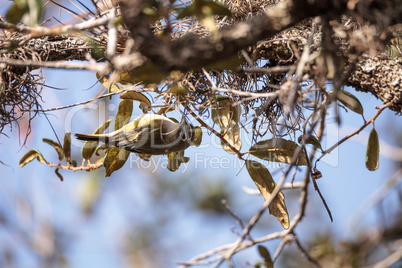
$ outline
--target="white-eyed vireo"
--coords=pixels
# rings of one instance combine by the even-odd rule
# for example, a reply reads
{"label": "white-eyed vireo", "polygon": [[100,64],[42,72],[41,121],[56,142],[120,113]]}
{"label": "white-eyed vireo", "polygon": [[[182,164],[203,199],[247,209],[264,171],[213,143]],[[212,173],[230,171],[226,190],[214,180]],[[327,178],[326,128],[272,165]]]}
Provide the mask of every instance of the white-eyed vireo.
{"label": "white-eyed vireo", "polygon": [[108,134],[82,134],[76,133],[75,135],[77,139],[87,141],[99,141],[119,147],[131,152],[134,152],[140,154],[149,154],[153,155],[168,154],[174,152],[182,151],[189,147],[194,139],[194,128],[191,124],[187,122],[183,116],[181,122],[177,123],[170,119],[164,116],[155,114],[142,114],[134,120],[117,130]]}

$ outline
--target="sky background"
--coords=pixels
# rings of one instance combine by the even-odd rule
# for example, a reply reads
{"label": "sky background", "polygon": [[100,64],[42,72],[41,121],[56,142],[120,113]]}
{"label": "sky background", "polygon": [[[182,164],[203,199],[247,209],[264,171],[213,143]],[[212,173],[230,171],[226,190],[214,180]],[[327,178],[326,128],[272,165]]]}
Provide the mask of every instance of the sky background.
{"label": "sky background", "polygon": [[[6,129],[0,137],[0,160],[9,166],[0,165],[0,214],[2,221],[0,228],[0,249],[13,248],[20,267],[40,267],[40,261],[24,242],[28,238],[38,244],[42,257],[53,249],[46,239],[48,230],[57,231],[58,244],[71,267],[115,267],[129,264],[128,256],[135,258],[136,251],[144,260],[165,259],[171,268],[175,261],[186,261],[195,256],[223,244],[234,242],[240,229],[227,213],[199,209],[200,200],[207,192],[213,199],[214,191],[229,193],[228,204],[246,222],[257,212],[263,202],[262,196],[251,196],[242,191],[243,186],[256,188],[240,161],[220,148],[219,141],[204,131],[202,146],[196,148],[190,147],[185,154],[191,158],[190,162],[173,173],[162,167],[166,160],[166,156],[156,157],[152,165],[139,159],[133,153],[124,167],[105,179],[103,169],[92,172],[75,172],[60,170],[65,180],[60,182],[53,169],[35,161],[20,169],[18,162],[27,151],[34,148],[38,149],[48,161],[57,162],[57,155],[52,147],[42,142],[42,137],[57,140],[44,115],[38,115],[32,122],[32,131],[25,145],[22,144],[27,122],[21,120],[20,129],[14,124],[12,131]],[[402,130],[401,117],[386,109],[374,123],[380,139],[380,167],[374,173],[365,168],[365,155],[370,126],[322,160],[318,166],[324,177],[317,181],[335,220],[332,224],[316,192],[311,187],[306,217],[295,231],[305,241],[309,241],[314,233],[334,233],[340,241],[358,236],[363,227],[372,228],[380,221],[375,209],[363,217],[359,223],[359,228],[351,227],[351,222],[370,195],[386,183],[395,171],[395,159],[401,159],[400,137]],[[44,88],[42,92],[44,109],[62,106],[91,99],[101,88],[92,72],[43,69],[47,85],[61,89]],[[65,131],[90,133],[107,119],[99,115],[100,103],[90,107],[84,106],[48,113],[48,118],[62,141]],[[325,149],[364,124],[360,115],[340,109],[342,124],[338,127],[329,116],[327,133],[322,145]],[[255,238],[273,232],[282,230],[281,224],[266,212],[251,235]],[[349,90],[363,103],[365,119],[369,119],[376,111],[374,107],[383,103],[369,95]],[[297,213],[299,191],[284,191],[290,217]],[[247,262],[253,263],[260,258],[255,247],[235,256],[235,261],[241,265]],[[394,192],[384,200],[384,207],[389,215],[400,210],[397,196]],[[115,115],[119,97],[114,97],[103,106],[109,116]],[[80,150],[83,143],[73,139],[73,157],[80,163]],[[271,241],[263,244],[273,253],[280,241]],[[242,153],[249,148],[249,136],[242,136]],[[274,167],[265,162],[274,175],[276,182],[280,177],[280,172],[273,172]],[[142,113],[136,104],[133,116]],[[128,255],[127,244],[136,249]],[[0,0],[0,12],[4,15],[4,6]],[[269,133],[264,139],[270,138]]]}

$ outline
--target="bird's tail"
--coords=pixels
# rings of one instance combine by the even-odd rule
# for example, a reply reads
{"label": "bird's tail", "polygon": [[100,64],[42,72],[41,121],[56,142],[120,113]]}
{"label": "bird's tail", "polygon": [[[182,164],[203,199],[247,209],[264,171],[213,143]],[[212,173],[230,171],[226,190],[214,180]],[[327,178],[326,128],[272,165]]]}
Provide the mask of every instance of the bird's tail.
{"label": "bird's tail", "polygon": [[108,141],[108,135],[104,134],[85,134],[75,133],[75,135],[78,140],[89,141],[101,141],[105,143],[109,142]]}

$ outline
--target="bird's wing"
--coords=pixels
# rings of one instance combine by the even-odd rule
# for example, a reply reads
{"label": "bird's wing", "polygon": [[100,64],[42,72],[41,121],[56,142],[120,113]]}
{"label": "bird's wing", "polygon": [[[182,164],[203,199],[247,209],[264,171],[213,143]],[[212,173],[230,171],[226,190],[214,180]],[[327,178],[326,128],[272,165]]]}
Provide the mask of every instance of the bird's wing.
{"label": "bird's wing", "polygon": [[129,151],[136,152],[137,152],[141,151],[141,147],[147,142],[147,140],[150,136],[151,127],[150,125],[146,125],[146,126],[137,127],[131,130],[125,131],[119,131],[114,135],[110,137],[109,141],[118,147],[123,148]]}

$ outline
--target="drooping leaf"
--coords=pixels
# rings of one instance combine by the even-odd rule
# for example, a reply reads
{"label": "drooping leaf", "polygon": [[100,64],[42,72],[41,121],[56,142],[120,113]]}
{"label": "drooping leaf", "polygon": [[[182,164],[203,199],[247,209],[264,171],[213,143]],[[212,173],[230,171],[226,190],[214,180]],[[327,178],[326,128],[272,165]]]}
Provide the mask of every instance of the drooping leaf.
{"label": "drooping leaf", "polygon": [[[264,140],[257,143],[251,146],[248,152],[261,159],[273,162],[278,162],[290,164],[295,153],[300,147],[295,143],[293,141],[287,140],[280,138],[274,138],[272,139]],[[298,158],[295,164],[299,166],[307,165],[306,157],[302,152]]]}
{"label": "drooping leaf", "polygon": [[370,133],[366,152],[366,167],[371,171],[378,169],[379,163],[379,140],[378,135],[375,129],[373,128]]}
{"label": "drooping leaf", "polygon": [[120,95],[120,98],[123,99],[128,100],[139,101],[140,103],[139,108],[142,109],[142,108],[147,106],[151,106],[151,103],[147,97],[143,94],[139,92],[131,91],[130,91]]}
{"label": "drooping leaf", "polygon": [[42,141],[48,144],[53,147],[56,151],[58,155],[58,159],[61,161],[64,157],[64,152],[62,147],[61,146],[61,145],[54,141],[46,138],[43,138]]}
{"label": "drooping leaf", "polygon": [[62,181],[64,180],[62,176],[59,172],[59,168],[56,168],[55,171],[56,176],[57,175],[61,182]]}
{"label": "drooping leaf", "polygon": [[[250,160],[246,160],[246,167],[250,176],[253,180],[265,200],[269,199],[276,186],[276,184],[271,175],[268,169],[264,167],[261,163],[254,161]],[[277,195],[273,200],[269,206],[269,213],[276,217],[285,229],[289,229],[289,216],[287,210],[283,193],[280,190]]]}
{"label": "drooping leaf", "polygon": [[[316,137],[311,135],[310,135],[308,139],[305,142],[305,144],[310,144],[317,148],[321,149],[322,150],[321,144],[320,143]],[[303,137],[303,135],[300,135],[298,138],[298,143],[301,144]]]}
{"label": "drooping leaf", "polygon": [[[232,127],[226,130],[222,129],[221,132],[221,133],[226,141],[238,151],[240,151],[242,144],[239,134],[240,130],[240,129],[237,123]],[[231,154],[235,154],[237,152],[235,152],[222,140],[221,139],[221,144],[223,149],[227,152]]]}
{"label": "drooping leaf", "polygon": [[66,132],[65,136],[64,137],[63,150],[65,158],[68,163],[70,163],[71,155],[71,132]]}
{"label": "drooping leaf", "polygon": [[225,129],[232,126],[233,124],[237,124],[238,123],[240,118],[241,110],[240,106],[236,105],[237,106],[232,106],[233,102],[229,99],[224,98],[223,100],[217,101],[211,105],[211,114],[213,121],[221,127],[221,129]]}
{"label": "drooping leaf", "polygon": [[[82,154],[83,158],[87,160],[91,158],[96,149],[96,148],[99,143],[98,141],[87,141],[84,145],[82,150]],[[111,121],[111,119],[110,119],[97,128],[93,134],[101,134],[108,128]]]}
{"label": "drooping leaf", "polygon": [[129,100],[122,100],[119,105],[119,106],[115,121],[115,130],[117,130],[119,129],[128,123],[129,123],[131,116],[133,108],[133,101]]}
{"label": "drooping leaf", "polygon": [[[348,108],[353,111],[359,114],[363,114],[363,108],[359,100],[352,94],[348,92],[343,90],[339,90],[337,97],[338,101],[339,101],[343,104]],[[332,90],[328,93],[330,94],[334,91]]]}
{"label": "drooping leaf", "polygon": [[47,164],[47,162],[39,151],[35,149],[32,149],[26,153],[21,159],[19,163],[20,168],[21,167],[25,166],[28,163],[32,161],[36,158],[39,162],[43,164]]}
{"label": "drooping leaf", "polygon": [[43,9],[41,0],[14,0],[14,4],[9,8],[5,17],[7,21],[11,23],[16,24],[21,20],[27,25],[34,26],[38,24],[41,18],[43,13]]}
{"label": "drooping leaf", "polygon": [[[211,105],[211,115],[214,123],[218,124],[221,129],[220,133],[229,144],[238,150],[240,150],[242,144],[239,135],[240,129],[237,123],[238,123],[240,118],[241,110],[240,106],[233,106],[231,100],[225,96],[217,95],[215,101]],[[228,144],[221,140],[221,144],[224,150],[232,154],[236,153],[228,146]]]}
{"label": "drooping leaf", "polygon": [[112,145],[106,144],[102,144],[96,148],[95,152],[94,152],[96,156],[100,156],[99,151],[103,150],[104,151],[108,150],[111,146]]}
{"label": "drooping leaf", "polygon": [[71,160],[71,164],[73,167],[77,167],[77,162],[75,160]]}
{"label": "drooping leaf", "polygon": [[194,146],[198,147],[201,144],[202,140],[202,130],[200,126],[196,126],[194,132],[194,138],[191,145]]}
{"label": "drooping leaf", "polygon": [[108,91],[108,93],[116,93],[120,91],[120,88],[114,83],[110,81],[109,82],[109,77],[104,76],[100,76],[97,72],[96,74],[98,80]]}
{"label": "drooping leaf", "polygon": [[167,155],[168,157],[168,161],[167,166],[168,170],[172,171],[173,172],[179,169],[179,168],[182,163],[186,163],[189,162],[190,159],[189,158],[184,156],[184,151],[179,151],[181,152],[174,152]]}
{"label": "drooping leaf", "polygon": [[113,147],[109,149],[103,163],[105,168],[105,177],[109,177],[113,172],[123,167],[128,158],[130,154],[130,152],[120,148],[113,146]]}
{"label": "drooping leaf", "polygon": [[268,268],[272,268],[274,267],[273,264],[269,251],[264,247],[260,245],[258,246],[258,250],[260,254],[260,255],[264,260],[265,267]]}
{"label": "drooping leaf", "polygon": [[19,0],[15,1],[14,2],[14,3],[8,10],[5,17],[6,21],[13,24],[17,24],[27,12],[29,12],[28,0],[17,1]]}
{"label": "drooping leaf", "polygon": [[150,161],[150,159],[152,156],[152,154],[135,154],[143,160],[146,161]]}

